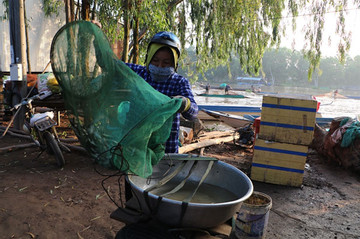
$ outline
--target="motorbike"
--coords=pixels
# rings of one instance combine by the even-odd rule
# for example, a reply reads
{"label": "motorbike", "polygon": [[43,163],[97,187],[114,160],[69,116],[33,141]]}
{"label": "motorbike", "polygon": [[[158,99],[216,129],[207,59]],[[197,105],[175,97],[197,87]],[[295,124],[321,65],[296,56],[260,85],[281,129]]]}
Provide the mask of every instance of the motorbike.
{"label": "motorbike", "polygon": [[57,164],[61,169],[65,164],[65,160],[62,151],[70,151],[67,147],[60,142],[56,129],[57,124],[54,119],[54,112],[50,110],[42,113],[36,112],[34,107],[32,105],[32,101],[39,99],[41,100],[48,96],[44,93],[40,93],[31,97],[23,99],[21,103],[14,105],[11,111],[16,111],[14,115],[15,118],[21,107],[26,107],[25,114],[25,119],[23,127],[24,132],[26,132],[38,147],[42,150],[41,153],[45,151],[51,155],[55,157]]}

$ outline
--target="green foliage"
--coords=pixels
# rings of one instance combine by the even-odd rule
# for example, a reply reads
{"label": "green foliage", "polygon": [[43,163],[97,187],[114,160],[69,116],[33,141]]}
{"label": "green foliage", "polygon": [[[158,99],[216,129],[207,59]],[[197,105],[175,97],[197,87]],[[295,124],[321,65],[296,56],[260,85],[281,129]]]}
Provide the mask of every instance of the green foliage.
{"label": "green foliage", "polygon": [[[353,58],[346,57],[346,64],[341,64],[336,57],[332,57],[322,58],[319,67],[312,76],[312,81],[308,81],[308,71],[310,64],[301,52],[292,50],[285,48],[281,48],[277,49],[270,49],[265,52],[262,60],[263,64],[262,71],[263,69],[262,77],[277,86],[285,86],[311,88],[315,88],[324,90],[345,89],[359,90],[360,86],[358,86],[357,80],[360,73],[360,56]],[[199,81],[203,82],[206,81],[213,85],[218,85],[225,82],[236,88],[236,77],[241,76],[249,76],[244,72],[242,71],[238,65],[238,60],[237,56],[232,56],[233,60],[230,63],[230,71],[234,77],[230,78],[226,77],[226,67],[222,66],[209,70],[204,73],[207,79],[199,76]],[[192,56],[197,57],[193,54],[188,54]],[[186,75],[186,71],[181,73]]]}
{"label": "green foliage", "polygon": [[50,16],[53,14],[55,14],[57,16],[59,15],[60,7],[64,8],[64,3],[63,1],[53,0],[42,0],[42,8],[44,12],[45,16],[49,17]]}
{"label": "green foliage", "polygon": [[[181,41],[183,49],[182,56],[187,55],[185,47],[191,46],[195,48],[196,60],[191,62],[183,56],[180,60],[180,64],[196,82],[199,76],[205,78],[207,70],[221,66],[231,69],[230,64],[232,53],[236,52],[239,66],[245,73],[255,75],[264,74],[263,65],[263,57],[266,50],[279,45],[287,27],[296,28],[296,17],[300,15],[308,16],[305,31],[305,39],[295,39],[299,41],[304,40],[303,54],[309,62],[307,77],[311,81],[314,72],[319,73],[320,61],[322,55],[321,46],[324,41],[323,36],[325,17],[328,12],[336,13],[337,21],[335,32],[340,38],[338,46],[338,58],[341,63],[345,62],[347,53],[350,48],[351,34],[345,26],[346,18],[346,9],[359,6],[360,0],[345,1],[299,0],[197,0],[159,0],[155,2],[151,0],[88,0],[93,15],[102,22],[103,30],[111,41],[124,40],[124,24],[129,23],[130,29],[129,48],[125,53],[131,58],[133,44],[139,44],[140,50],[140,65],[144,62],[148,43],[150,39],[156,32],[164,30],[171,31],[178,35]],[[51,0],[42,0],[45,15],[56,13],[64,6],[63,1]],[[140,41],[134,42],[133,34],[136,20],[139,20]],[[281,21],[284,17],[292,19],[292,25],[286,25]],[[75,1],[77,10],[81,7],[82,1]],[[228,71],[229,76],[233,75],[232,70]]]}
{"label": "green foliage", "polygon": [[9,13],[8,11],[9,7],[9,3],[8,1],[10,0],[3,0],[2,3],[4,7],[4,10],[3,15],[0,15],[0,20],[7,20],[8,18],[8,13]]}

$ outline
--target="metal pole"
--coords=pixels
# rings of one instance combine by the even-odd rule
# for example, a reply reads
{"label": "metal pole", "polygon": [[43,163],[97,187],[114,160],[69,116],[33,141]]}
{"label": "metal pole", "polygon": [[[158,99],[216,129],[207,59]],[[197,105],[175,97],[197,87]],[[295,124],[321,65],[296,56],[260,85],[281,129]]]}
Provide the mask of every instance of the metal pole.
{"label": "metal pole", "polygon": [[[24,0],[10,0],[9,3],[9,14],[10,36],[10,52],[11,56],[10,75],[12,82],[12,91],[13,95],[12,100],[12,106],[18,103],[27,95],[26,68],[26,51],[25,30],[24,7]],[[21,129],[24,122],[25,114],[25,110],[22,108],[18,115],[14,121],[14,128]]]}

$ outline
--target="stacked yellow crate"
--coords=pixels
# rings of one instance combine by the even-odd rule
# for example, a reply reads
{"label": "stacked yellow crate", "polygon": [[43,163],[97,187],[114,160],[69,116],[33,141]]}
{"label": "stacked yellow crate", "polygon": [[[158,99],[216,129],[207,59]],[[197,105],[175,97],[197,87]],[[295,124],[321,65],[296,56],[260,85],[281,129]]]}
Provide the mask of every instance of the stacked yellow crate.
{"label": "stacked yellow crate", "polygon": [[301,186],[303,181],[303,177],[308,147],[312,140],[316,119],[317,101],[310,96],[302,95],[297,95],[296,97],[285,95],[279,95],[273,96],[265,95],[263,99],[260,127],[260,131],[255,142],[251,173],[251,179],[264,182],[292,186]]}

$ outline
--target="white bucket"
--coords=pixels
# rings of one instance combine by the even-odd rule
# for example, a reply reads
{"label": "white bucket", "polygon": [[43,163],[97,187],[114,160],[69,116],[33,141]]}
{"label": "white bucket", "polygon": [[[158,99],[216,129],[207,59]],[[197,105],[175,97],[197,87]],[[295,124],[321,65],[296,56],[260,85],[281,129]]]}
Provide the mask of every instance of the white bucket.
{"label": "white bucket", "polygon": [[263,193],[258,192],[254,191],[252,195],[248,199],[244,201],[237,216],[235,230],[235,235],[237,239],[250,238],[255,239],[265,238],[267,223],[268,223],[269,213],[272,206],[272,201],[271,197]]}

